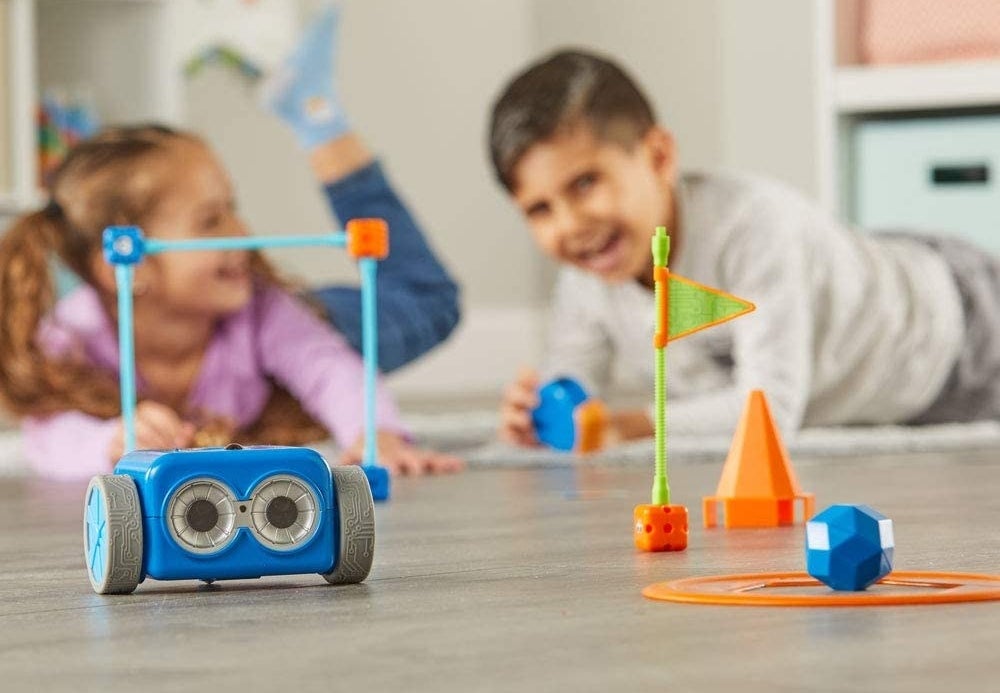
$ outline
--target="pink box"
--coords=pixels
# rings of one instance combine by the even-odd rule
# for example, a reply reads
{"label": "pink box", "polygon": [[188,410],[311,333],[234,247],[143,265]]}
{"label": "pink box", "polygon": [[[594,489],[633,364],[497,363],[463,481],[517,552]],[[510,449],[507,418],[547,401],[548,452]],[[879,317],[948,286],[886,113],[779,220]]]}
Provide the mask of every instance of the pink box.
{"label": "pink box", "polygon": [[1000,0],[861,0],[859,23],[861,57],[867,63],[896,63],[1000,58]]}

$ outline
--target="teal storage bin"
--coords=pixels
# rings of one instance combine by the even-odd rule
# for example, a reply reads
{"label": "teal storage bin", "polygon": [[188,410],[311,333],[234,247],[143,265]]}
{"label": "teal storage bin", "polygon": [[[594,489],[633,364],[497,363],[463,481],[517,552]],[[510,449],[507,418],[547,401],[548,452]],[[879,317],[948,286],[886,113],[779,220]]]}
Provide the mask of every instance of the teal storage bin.
{"label": "teal storage bin", "polygon": [[1000,254],[1000,114],[961,116],[874,120],[864,121],[855,127],[853,141],[853,220],[864,229],[908,229],[960,235]]}

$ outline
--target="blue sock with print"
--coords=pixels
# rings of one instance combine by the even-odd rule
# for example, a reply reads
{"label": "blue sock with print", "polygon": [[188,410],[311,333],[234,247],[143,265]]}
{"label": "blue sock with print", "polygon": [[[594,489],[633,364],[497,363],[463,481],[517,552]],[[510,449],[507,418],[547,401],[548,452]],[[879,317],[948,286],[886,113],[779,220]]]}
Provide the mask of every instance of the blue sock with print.
{"label": "blue sock with print", "polygon": [[266,107],[290,125],[303,149],[311,149],[346,133],[351,129],[339,101],[335,80],[334,61],[339,14],[335,7],[329,5],[307,29],[293,52],[285,61],[263,84],[261,97]]}

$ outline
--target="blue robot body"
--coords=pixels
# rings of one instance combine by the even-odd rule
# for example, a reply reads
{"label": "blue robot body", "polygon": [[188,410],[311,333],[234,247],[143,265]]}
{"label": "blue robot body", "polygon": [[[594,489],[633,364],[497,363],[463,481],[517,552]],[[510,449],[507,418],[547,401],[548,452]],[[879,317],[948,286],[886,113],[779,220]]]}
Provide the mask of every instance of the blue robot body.
{"label": "blue robot body", "polygon": [[135,451],[120,459],[114,473],[131,477],[138,488],[145,545],[141,578],[221,580],[283,574],[328,573],[335,565],[340,528],[330,470],[320,454],[305,448],[256,447],[236,449],[215,448],[166,451]]}

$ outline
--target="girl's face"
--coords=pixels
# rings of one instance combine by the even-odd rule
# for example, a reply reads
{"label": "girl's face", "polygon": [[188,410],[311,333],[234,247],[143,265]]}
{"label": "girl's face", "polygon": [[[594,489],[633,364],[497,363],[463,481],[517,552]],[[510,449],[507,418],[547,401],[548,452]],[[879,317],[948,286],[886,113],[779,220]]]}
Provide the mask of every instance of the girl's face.
{"label": "girl's face", "polygon": [[[236,210],[233,190],[227,174],[209,149],[197,141],[182,139],[171,145],[165,156],[161,179],[166,181],[153,213],[142,230],[149,236],[163,240],[172,240],[247,235],[246,227]],[[253,294],[249,251],[177,251],[155,255],[136,268],[136,289],[145,301],[154,302],[162,309],[175,313],[191,315],[225,315],[239,310],[247,304]]]}

